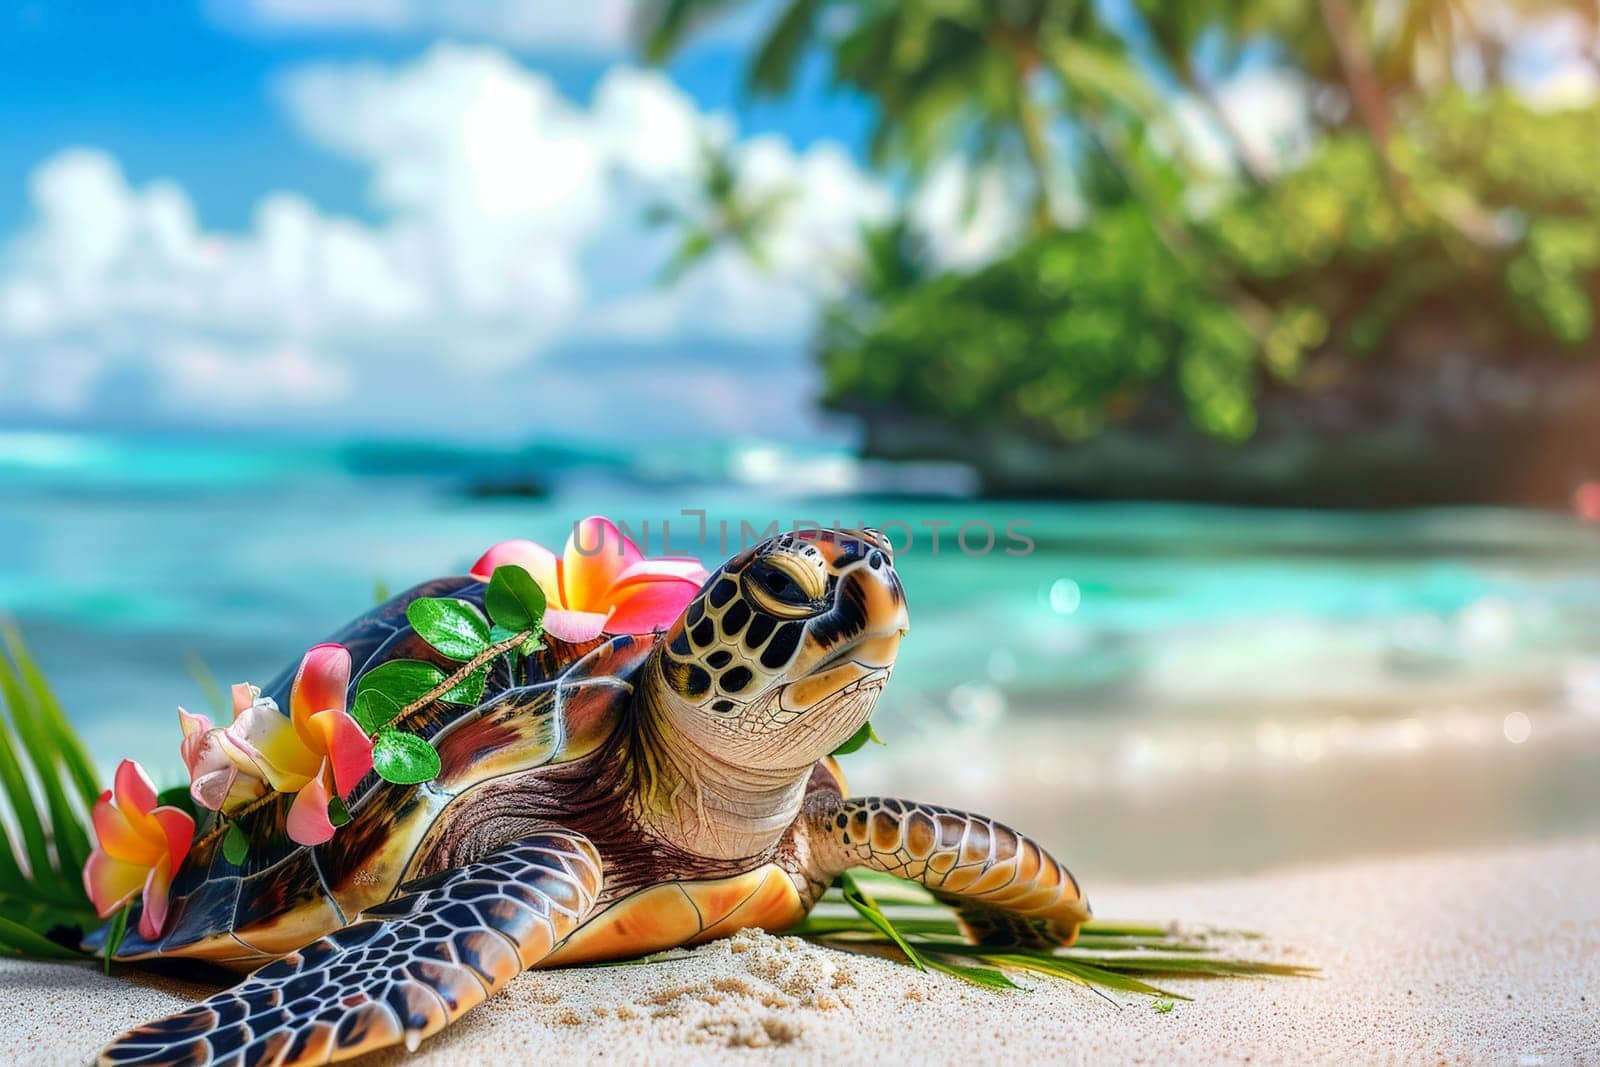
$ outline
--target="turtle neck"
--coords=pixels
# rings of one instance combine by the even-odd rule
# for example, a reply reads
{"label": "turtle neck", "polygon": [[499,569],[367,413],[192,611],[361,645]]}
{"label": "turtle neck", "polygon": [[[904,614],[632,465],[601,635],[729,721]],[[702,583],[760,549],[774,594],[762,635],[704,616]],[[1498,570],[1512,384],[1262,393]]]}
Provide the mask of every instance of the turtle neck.
{"label": "turtle neck", "polygon": [[693,854],[723,860],[760,857],[773,850],[798,816],[812,765],[791,769],[775,770],[736,765],[709,752],[672,720],[672,710],[645,685],[639,692],[632,755],[636,785],[634,814],[647,832]]}

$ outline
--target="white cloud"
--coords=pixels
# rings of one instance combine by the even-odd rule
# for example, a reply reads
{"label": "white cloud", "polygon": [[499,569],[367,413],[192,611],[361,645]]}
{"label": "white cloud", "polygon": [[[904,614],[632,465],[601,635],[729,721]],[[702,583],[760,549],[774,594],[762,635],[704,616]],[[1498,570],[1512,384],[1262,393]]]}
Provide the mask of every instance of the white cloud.
{"label": "white cloud", "polygon": [[[566,413],[625,422],[629,406],[669,420],[643,386],[598,394],[582,386],[563,354],[608,345],[637,364],[694,358],[685,346],[743,347],[799,382],[818,298],[837,288],[862,221],[885,217],[890,195],[836,146],[821,143],[802,151],[771,135],[735,142],[727,119],[705,114],[659,74],[614,68],[583,107],[561,96],[548,81],[492,49],[441,45],[404,67],[330,66],[300,71],[282,87],[289,113],[311,139],[368,170],[376,222],[331,215],[294,191],[266,196],[243,233],[205,229],[182,187],[170,182],[130,185],[114,158],[93,148],[67,151],[38,166],[30,186],[34,218],[0,253],[0,371],[9,382],[0,410],[71,410],[124,402],[179,416],[234,420],[253,407],[261,420],[328,419],[331,404],[349,429],[403,417],[531,432],[527,403],[506,382],[566,383],[577,407]],[[728,250],[715,253],[673,289],[656,285],[675,239],[642,221],[649,203],[691,199],[702,141],[729,144],[750,191],[789,190],[772,230],[767,270]],[[746,362],[746,381],[765,373]],[[541,407],[563,410],[555,393]],[[462,407],[487,414],[464,420]]]}

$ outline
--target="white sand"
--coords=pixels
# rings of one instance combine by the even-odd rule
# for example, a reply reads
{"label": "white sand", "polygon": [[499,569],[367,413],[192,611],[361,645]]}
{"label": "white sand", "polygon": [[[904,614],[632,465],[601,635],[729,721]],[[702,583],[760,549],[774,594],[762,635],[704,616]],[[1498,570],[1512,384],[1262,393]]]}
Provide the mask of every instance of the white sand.
{"label": "white sand", "polygon": [[[1161,1015],[1144,998],[1120,995],[1121,1011],[1083,990],[1043,978],[1025,992],[993,993],[877,959],[837,953],[751,931],[680,958],[643,966],[527,974],[410,1057],[399,1051],[374,1057],[372,1063],[418,1065],[541,1062],[824,1064],[989,1061],[1340,1063],[1377,1061],[1535,1063],[1600,1062],[1600,838],[1490,852],[1459,853],[1304,869],[1224,882],[1146,887],[1088,886],[1100,916],[1126,919],[1155,918],[1249,926],[1271,936],[1256,952],[1320,964],[1326,978],[1163,983],[1197,998]],[[102,976],[89,968],[0,962],[9,1018],[10,1062],[82,1064],[111,1035],[181,1005],[200,987]]]}

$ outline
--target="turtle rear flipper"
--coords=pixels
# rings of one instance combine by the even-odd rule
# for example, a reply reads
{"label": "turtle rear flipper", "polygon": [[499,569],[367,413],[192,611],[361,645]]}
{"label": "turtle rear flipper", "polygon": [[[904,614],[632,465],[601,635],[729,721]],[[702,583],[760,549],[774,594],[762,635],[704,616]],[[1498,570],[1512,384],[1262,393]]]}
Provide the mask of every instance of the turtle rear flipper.
{"label": "turtle rear flipper", "polygon": [[410,882],[397,897],[363,913],[363,919],[262,968],[238,985],[184,1011],[132,1030],[113,1041],[101,1054],[100,1063],[151,1065],[207,1063],[240,1057],[243,1062],[275,1062],[283,1067],[339,1061],[402,1042],[411,1048],[484,1000],[549,952],[587,918],[601,886],[600,856],[586,838],[575,833],[553,832],[533,835],[497,850],[479,862]]}

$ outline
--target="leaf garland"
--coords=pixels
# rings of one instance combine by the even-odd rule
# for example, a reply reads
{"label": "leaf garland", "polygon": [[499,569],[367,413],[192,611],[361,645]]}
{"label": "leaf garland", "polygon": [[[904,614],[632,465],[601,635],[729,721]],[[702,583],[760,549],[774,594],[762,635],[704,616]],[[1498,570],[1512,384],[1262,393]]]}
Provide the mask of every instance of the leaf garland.
{"label": "leaf garland", "polygon": [[416,784],[431,781],[441,772],[441,762],[436,750],[427,740],[417,735],[385,727],[378,732],[373,749],[374,768],[385,781],[401,784]]}
{"label": "leaf garland", "polygon": [[449,676],[434,664],[421,660],[392,660],[369,670],[358,683],[351,715],[374,738],[373,767],[383,780],[399,784],[417,784],[433,780],[441,770],[438,754],[424,737],[400,729],[397,723],[412,711],[434,700],[473,706],[480,701],[495,659],[528,655],[540,650],[546,596],[526,570],[511,564],[495,569],[484,592],[484,611],[460,598],[418,598],[407,605],[406,618],[418,636],[443,657],[464,664]]}
{"label": "leaf garland", "polygon": [[231,821],[224,835],[222,845],[223,855],[228,862],[235,865],[241,865],[248,854],[249,842],[248,837],[242,829],[237,821]]}

